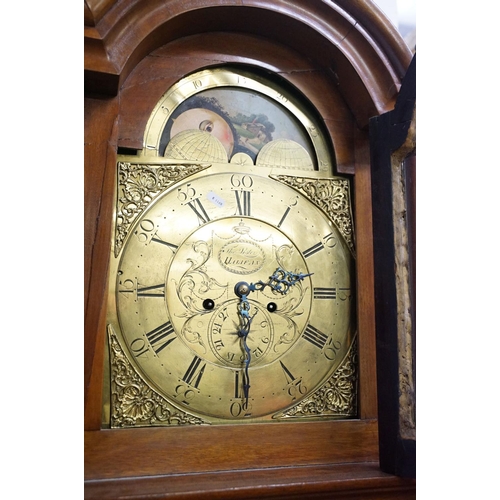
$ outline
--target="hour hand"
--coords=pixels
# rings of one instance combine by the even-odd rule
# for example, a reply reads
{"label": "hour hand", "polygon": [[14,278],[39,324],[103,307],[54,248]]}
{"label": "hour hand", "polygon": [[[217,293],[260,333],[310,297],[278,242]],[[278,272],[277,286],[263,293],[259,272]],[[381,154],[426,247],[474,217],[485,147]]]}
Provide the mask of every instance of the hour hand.
{"label": "hour hand", "polygon": [[293,273],[285,270],[280,267],[278,267],[270,277],[267,282],[259,281],[255,283],[251,283],[249,286],[250,291],[262,290],[268,285],[272,290],[284,295],[290,290],[290,288],[306,277],[311,275],[314,273]]}

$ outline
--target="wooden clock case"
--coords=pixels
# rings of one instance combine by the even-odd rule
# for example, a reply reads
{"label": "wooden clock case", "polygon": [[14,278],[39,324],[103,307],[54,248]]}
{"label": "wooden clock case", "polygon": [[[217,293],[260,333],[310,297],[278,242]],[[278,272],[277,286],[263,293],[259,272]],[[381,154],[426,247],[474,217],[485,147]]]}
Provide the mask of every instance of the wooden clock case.
{"label": "wooden clock case", "polygon": [[[373,238],[369,119],[392,111],[412,55],[398,33],[370,0],[338,0],[334,2],[263,0],[85,0],[85,352],[85,498],[286,498],[415,498],[415,482],[382,472],[379,463]],[[144,132],[149,115],[164,92],[186,74],[226,64],[242,65],[276,75],[303,94],[320,115],[334,148],[338,174],[352,175],[356,230],[359,382],[359,418],[353,420],[265,425],[124,429],[102,429],[101,417],[106,323],[106,297],[116,161],[118,152],[131,153],[142,149]]]}

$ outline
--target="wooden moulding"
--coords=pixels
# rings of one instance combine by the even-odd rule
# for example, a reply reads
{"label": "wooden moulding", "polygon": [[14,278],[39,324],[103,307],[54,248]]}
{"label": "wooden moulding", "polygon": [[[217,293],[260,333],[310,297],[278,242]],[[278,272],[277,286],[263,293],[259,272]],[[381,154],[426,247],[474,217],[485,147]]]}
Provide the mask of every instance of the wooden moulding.
{"label": "wooden moulding", "polygon": [[116,2],[116,0],[85,0],[84,5],[84,14],[85,26],[95,26]]}
{"label": "wooden moulding", "polygon": [[416,65],[415,55],[405,78],[401,92],[394,110],[379,117],[374,117],[370,124],[372,147],[373,222],[374,242],[377,367],[381,466],[384,471],[408,477],[416,477],[416,418],[415,345],[416,332],[415,317],[415,208],[412,192],[414,188],[416,143],[415,139]]}
{"label": "wooden moulding", "polygon": [[359,464],[320,465],[296,467],[284,467],[264,469],[226,471],[207,474],[203,473],[195,474],[116,479],[93,481],[88,482],[85,492],[85,499],[108,500],[122,498],[129,500],[137,500],[145,498],[194,500],[255,499],[329,499],[344,500],[357,498],[365,500],[410,500],[416,498],[414,481],[409,481],[381,472],[377,463],[367,462]]}
{"label": "wooden moulding", "polygon": [[365,107],[358,104],[360,92],[368,92],[374,111],[370,116],[391,110],[401,81],[412,54],[395,29],[384,17],[380,10],[369,0],[328,2],[314,2],[299,0],[292,3],[284,0],[247,0],[243,3],[226,0],[211,2],[199,0],[151,0],[145,2],[131,0],[117,3],[104,14],[94,29],[86,31],[85,42],[86,91],[115,94],[133,69],[146,55],[165,44],[195,34],[214,32],[238,32],[256,35],[290,47],[337,75],[338,83],[353,110],[366,111]]}
{"label": "wooden moulding", "polygon": [[84,221],[85,237],[84,241],[85,311],[84,342],[85,353],[84,368],[85,429],[99,429],[101,421],[101,401],[104,362],[106,297],[111,231],[111,224],[113,213],[113,192],[115,176],[116,154],[116,119],[118,111],[118,99],[97,100],[85,98],[85,160],[84,183],[85,204]]}

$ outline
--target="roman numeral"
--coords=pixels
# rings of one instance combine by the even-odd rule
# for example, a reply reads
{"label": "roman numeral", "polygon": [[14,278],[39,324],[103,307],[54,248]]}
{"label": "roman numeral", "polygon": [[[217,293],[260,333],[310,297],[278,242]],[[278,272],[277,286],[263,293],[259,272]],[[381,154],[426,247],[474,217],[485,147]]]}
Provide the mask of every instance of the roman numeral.
{"label": "roman numeral", "polygon": [[288,368],[280,360],[280,364],[283,370],[287,383],[286,389],[288,394],[292,399],[294,401],[307,393],[307,388],[302,382],[302,377],[295,378]]}
{"label": "roman numeral", "polygon": [[178,248],[178,246],[174,244],[163,240],[158,237],[152,237],[152,241],[166,246],[169,247],[175,254],[175,252]]}
{"label": "roman numeral", "polygon": [[279,361],[284,373],[288,384],[289,384],[293,383],[296,379],[295,378],[288,369],[283,363],[282,361]]}
{"label": "roman numeral", "polygon": [[241,397],[241,386],[240,373],[239,371],[235,371],[235,398],[237,398],[237,399]]}
{"label": "roman numeral", "polygon": [[236,198],[237,206],[239,215],[251,216],[251,192],[242,190],[243,191],[234,191]]}
{"label": "roman numeral", "polygon": [[152,297],[157,297],[164,298],[165,294],[165,285],[161,284],[150,286],[140,286],[138,282],[137,287],[137,298]]}
{"label": "roman numeral", "polygon": [[147,339],[157,355],[161,351],[177,338],[173,327],[170,322],[167,322],[146,334]]}
{"label": "roman numeral", "polygon": [[198,218],[199,225],[202,225],[210,221],[210,219],[205,209],[199,199],[196,199],[196,200],[188,202],[187,204],[194,212]]}
{"label": "roman numeral", "polygon": [[306,340],[310,342],[313,345],[321,349],[323,349],[328,339],[328,336],[309,324],[308,324],[302,336]]}
{"label": "roman numeral", "polygon": [[195,356],[193,360],[189,366],[182,380],[188,384],[197,388],[198,388],[200,382],[203,375],[205,369],[206,363],[201,364],[202,362],[201,358]]}
{"label": "roman numeral", "polygon": [[337,294],[336,289],[337,288],[329,288],[315,287],[313,293],[314,300],[315,299],[336,299]]}
{"label": "roman numeral", "polygon": [[322,240],[311,247],[302,252],[304,257],[307,258],[322,250],[325,248],[333,249],[336,246],[338,241],[336,236],[332,232],[326,236],[322,238]]}
{"label": "roman numeral", "polygon": [[292,207],[287,207],[287,208],[284,213],[280,221],[277,226],[279,229],[283,223],[290,212],[291,208]]}
{"label": "roman numeral", "polygon": [[313,246],[302,252],[305,259],[311,256],[319,251],[324,249],[324,245],[321,241]]}

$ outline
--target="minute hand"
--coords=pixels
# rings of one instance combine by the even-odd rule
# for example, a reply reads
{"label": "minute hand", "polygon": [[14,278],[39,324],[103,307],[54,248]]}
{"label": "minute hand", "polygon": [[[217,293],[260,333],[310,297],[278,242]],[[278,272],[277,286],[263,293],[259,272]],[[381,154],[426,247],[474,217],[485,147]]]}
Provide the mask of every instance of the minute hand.
{"label": "minute hand", "polygon": [[251,351],[247,343],[247,338],[250,331],[251,323],[256,313],[252,317],[250,314],[250,304],[247,298],[247,294],[249,291],[248,285],[241,281],[237,286],[236,291],[240,298],[240,302],[238,306],[238,311],[240,318],[240,327],[237,333],[241,340],[243,348],[245,352],[245,367],[244,371],[243,384],[245,402],[248,405],[250,382],[248,370],[251,359]]}
{"label": "minute hand", "polygon": [[247,343],[247,338],[250,332],[251,323],[254,316],[250,316],[250,304],[248,300],[248,295],[250,292],[263,290],[268,285],[272,290],[284,295],[295,285],[306,277],[314,273],[304,274],[306,273],[293,273],[278,267],[270,277],[267,282],[260,281],[253,283],[240,282],[235,285],[235,293],[240,299],[238,306],[238,312],[240,319],[240,327],[237,333],[241,340],[245,355],[244,380],[244,395],[246,404],[248,405],[249,391],[250,387],[249,368],[251,357],[251,351]]}

